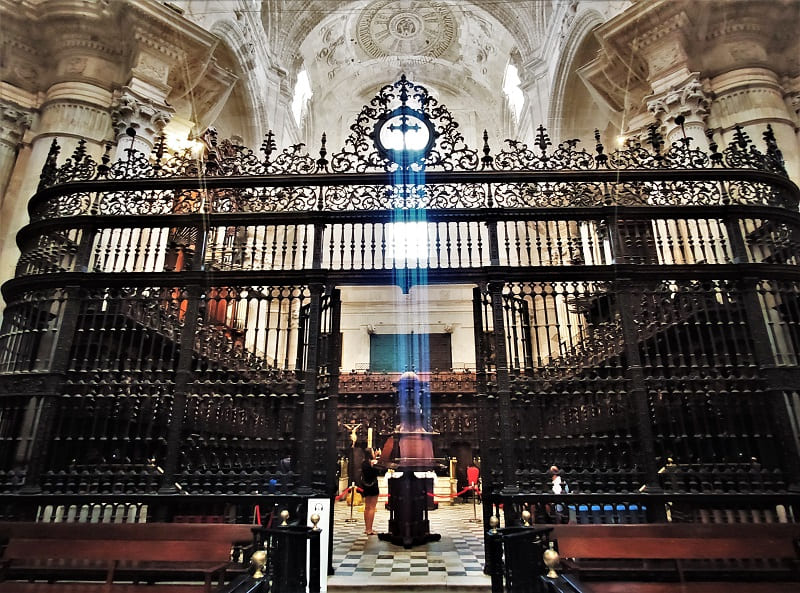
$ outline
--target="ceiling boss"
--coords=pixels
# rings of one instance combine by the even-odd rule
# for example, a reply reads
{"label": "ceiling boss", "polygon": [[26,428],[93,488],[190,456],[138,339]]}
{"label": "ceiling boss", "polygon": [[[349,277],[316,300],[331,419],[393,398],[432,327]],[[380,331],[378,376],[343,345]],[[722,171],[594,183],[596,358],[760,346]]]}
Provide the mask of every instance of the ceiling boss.
{"label": "ceiling boss", "polygon": [[378,58],[394,55],[422,55],[436,58],[444,54],[451,45],[455,37],[455,21],[449,8],[440,2],[425,2],[414,0],[379,0],[369,5],[362,13],[357,22],[358,42],[361,48],[370,56]]}

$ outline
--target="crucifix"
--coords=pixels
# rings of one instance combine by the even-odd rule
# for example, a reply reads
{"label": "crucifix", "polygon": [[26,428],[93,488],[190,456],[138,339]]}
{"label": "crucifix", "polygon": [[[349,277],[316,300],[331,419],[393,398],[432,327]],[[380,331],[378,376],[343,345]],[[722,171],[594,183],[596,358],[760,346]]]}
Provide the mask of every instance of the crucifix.
{"label": "crucifix", "polygon": [[350,431],[350,436],[351,446],[355,448],[355,444],[357,441],[357,431],[362,425],[362,423],[344,423],[345,428]]}

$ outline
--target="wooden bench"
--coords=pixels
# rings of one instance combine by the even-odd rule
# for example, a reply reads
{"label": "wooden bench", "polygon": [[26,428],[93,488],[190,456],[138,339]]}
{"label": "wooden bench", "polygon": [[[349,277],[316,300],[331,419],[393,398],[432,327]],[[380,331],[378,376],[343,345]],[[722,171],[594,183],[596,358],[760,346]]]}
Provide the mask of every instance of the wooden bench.
{"label": "wooden bench", "polygon": [[[14,538],[6,546],[0,571],[0,591],[20,591],[20,583],[11,581],[37,580],[50,582],[65,581],[98,581],[93,591],[113,591],[115,583],[124,582],[149,584],[166,581],[202,582],[206,593],[211,593],[213,583],[223,584],[226,570],[229,566],[230,544],[218,542],[159,540],[123,540],[107,541],[99,539],[63,541],[52,539],[36,539]],[[148,585],[147,591],[154,590]]]}
{"label": "wooden bench", "polygon": [[243,571],[240,563],[230,560],[235,541],[242,549],[252,542],[251,525],[242,525],[153,523],[149,524],[17,523],[0,523],[0,538],[8,541],[0,562],[0,593],[24,593],[38,591],[59,591],[79,593],[145,591],[152,593],[195,590],[211,591],[213,583],[222,584],[226,575]]}
{"label": "wooden bench", "polygon": [[587,590],[597,593],[669,593],[673,592],[710,593],[766,592],[800,591],[800,556],[797,551],[800,540],[800,524],[660,524],[653,525],[556,525],[551,537],[556,541],[564,569],[589,583]]}

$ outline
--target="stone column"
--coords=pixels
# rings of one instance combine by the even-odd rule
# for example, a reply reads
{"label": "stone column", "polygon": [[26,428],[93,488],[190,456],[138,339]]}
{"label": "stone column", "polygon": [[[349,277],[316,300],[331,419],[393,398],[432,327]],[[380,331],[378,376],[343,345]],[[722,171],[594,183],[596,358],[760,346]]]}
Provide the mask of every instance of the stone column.
{"label": "stone column", "polygon": [[6,188],[16,161],[17,152],[26,130],[30,128],[32,121],[31,112],[9,102],[0,100],[0,209],[2,208]]}
{"label": "stone column", "polygon": [[[87,151],[96,158],[100,156],[110,130],[110,118],[107,107],[110,101],[110,92],[92,83],[74,80],[65,80],[52,84],[44,95],[38,118],[30,132],[31,141],[25,159],[18,159],[18,165],[13,174],[15,180],[13,193],[9,192],[2,205],[0,216],[0,279],[4,281],[13,277],[15,266],[20,254],[14,239],[16,232],[28,222],[27,203],[36,191],[42,166],[45,161],[53,139],[57,138],[61,146],[62,159],[70,155],[81,138],[87,139]],[[67,63],[56,68],[79,68],[85,63],[81,56],[75,54],[62,60]]]}
{"label": "stone column", "polygon": [[793,79],[787,77],[783,82],[783,87],[785,91],[785,102],[790,114],[794,116],[795,127],[798,144],[800,144],[800,76]]}
{"label": "stone column", "polygon": [[713,77],[710,82],[711,90],[716,98],[712,105],[710,119],[712,126],[721,130],[726,141],[729,139],[734,126],[740,124],[759,149],[764,150],[762,137],[767,125],[771,125],[780,149],[786,159],[786,168],[791,178],[796,181],[800,180],[800,143],[798,139],[795,121],[797,113],[792,113],[784,98],[784,90],[775,71],[762,67],[748,67],[731,70]]}

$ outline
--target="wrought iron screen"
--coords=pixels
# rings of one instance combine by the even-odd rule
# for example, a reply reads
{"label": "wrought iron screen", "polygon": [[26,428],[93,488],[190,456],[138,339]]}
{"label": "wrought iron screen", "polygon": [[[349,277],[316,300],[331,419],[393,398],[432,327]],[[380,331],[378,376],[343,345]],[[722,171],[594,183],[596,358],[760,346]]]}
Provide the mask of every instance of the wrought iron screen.
{"label": "wrought iron screen", "polygon": [[[403,79],[386,87],[359,114],[341,151],[330,154],[324,138],[316,158],[297,145],[278,152],[270,133],[258,153],[208,132],[203,159],[170,152],[161,138],[149,155],[131,151],[120,163],[88,155],[84,141],[63,164],[55,141],[30,207],[31,221],[18,235],[22,253],[15,278],[2,287],[8,304],[0,333],[0,434],[5,444],[0,461],[0,484],[10,493],[26,488],[54,493],[145,492],[174,488],[190,493],[333,492],[337,449],[347,440],[344,425],[357,412],[382,431],[394,423],[384,398],[392,388],[379,377],[342,372],[338,286],[399,284],[404,288],[422,281],[475,287],[475,373],[435,376],[433,424],[447,439],[479,442],[486,492],[540,492],[546,488],[546,468],[555,463],[567,471],[573,488],[585,492],[638,492],[642,487],[702,491],[780,491],[798,480],[797,401],[800,306],[798,302],[799,190],[786,176],[770,130],[760,152],[741,128],[723,149],[710,137],[710,152],[699,151],[688,138],[667,147],[655,127],[640,141],[607,154],[598,134],[591,150],[569,140],[555,147],[542,127],[532,147],[512,140],[500,151],[468,148],[451,114],[421,87]],[[427,154],[404,160],[373,145],[375,122],[407,104],[431,123],[434,139]],[[406,250],[409,226],[413,224],[416,248]],[[280,468],[287,454],[293,466]]]}

